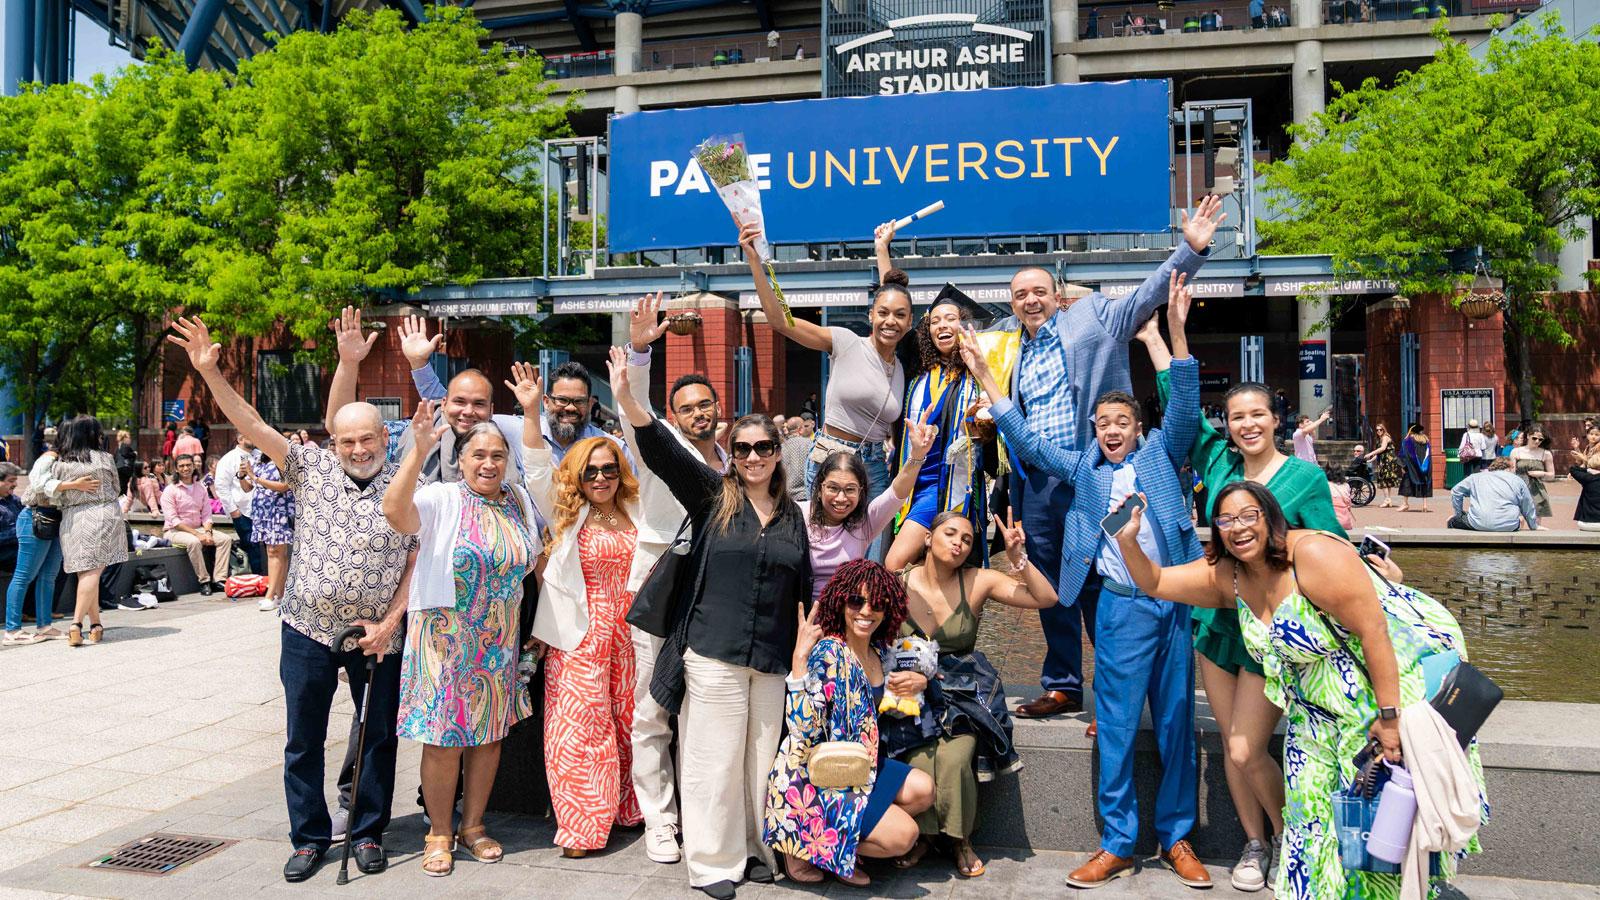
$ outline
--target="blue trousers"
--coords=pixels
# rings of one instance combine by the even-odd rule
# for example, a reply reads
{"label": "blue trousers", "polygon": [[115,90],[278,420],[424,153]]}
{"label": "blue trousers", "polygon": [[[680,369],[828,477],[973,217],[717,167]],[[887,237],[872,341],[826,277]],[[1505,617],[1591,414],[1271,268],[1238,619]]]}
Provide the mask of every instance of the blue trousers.
{"label": "blue trousers", "polygon": [[[1046,641],[1046,654],[1041,668],[1040,685],[1044,691],[1059,691],[1081,700],[1084,688],[1082,643],[1086,630],[1091,644],[1095,643],[1095,607],[1099,594],[1099,579],[1092,573],[1077,597],[1062,597],[1060,603],[1040,610],[1041,627]],[[1034,471],[1017,470],[1012,491],[1013,508],[1017,511],[1027,536],[1027,551],[1030,562],[1053,583],[1059,584],[1064,525],[1072,494],[1071,488],[1051,476]]]}
{"label": "blue trousers", "polygon": [[1107,586],[1101,590],[1097,622],[1095,701],[1099,763],[1098,806],[1103,822],[1102,848],[1122,858],[1134,855],[1139,823],[1134,780],[1134,745],[1143,709],[1148,701],[1162,768],[1156,799],[1155,826],[1162,848],[1187,837],[1197,819],[1197,771],[1193,703],[1194,683],[1189,606],[1156,600],[1138,592],[1126,597]]}
{"label": "blue trousers", "polygon": [[56,583],[62,567],[60,540],[42,541],[33,536],[33,509],[27,506],[17,518],[17,553],[14,572],[6,593],[5,628],[8,632],[21,629],[21,618],[29,587],[32,584],[35,603],[35,628],[41,630],[51,626]]}
{"label": "blue trousers", "polygon": [[242,549],[246,556],[248,564],[252,574],[261,575],[267,574],[264,549],[261,544],[253,540],[253,530],[251,517],[247,515],[240,515],[232,518],[233,523],[236,534],[236,545]]}
{"label": "blue trousers", "polygon": [[[331,822],[324,792],[325,759],[324,755],[330,709],[341,669],[347,673],[351,695],[359,711],[367,675],[364,655],[358,650],[339,653],[282,623],[281,632],[280,675],[285,691],[287,714],[284,779],[290,823],[290,840],[296,849],[311,847],[326,850],[331,844]],[[392,653],[376,666],[363,750],[359,805],[352,811],[349,826],[352,842],[368,838],[380,842],[389,821],[394,788],[397,747],[397,722],[402,654]]]}

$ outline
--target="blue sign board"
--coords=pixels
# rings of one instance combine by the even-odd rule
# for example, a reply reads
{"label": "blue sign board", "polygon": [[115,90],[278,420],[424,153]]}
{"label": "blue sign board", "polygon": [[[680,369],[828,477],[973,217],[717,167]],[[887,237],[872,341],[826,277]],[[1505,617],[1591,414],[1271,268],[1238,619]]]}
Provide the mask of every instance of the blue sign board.
{"label": "blue sign board", "polygon": [[780,243],[870,240],[876,225],[943,200],[945,209],[904,229],[902,237],[929,237],[1162,231],[1170,225],[1168,87],[1165,81],[1135,80],[972,91],[792,101],[630,113],[611,119],[608,244],[612,252],[734,244],[738,233],[723,202],[692,157],[692,148],[710,136],[742,133],[759,187],[769,241]]}
{"label": "blue sign board", "polygon": [[1327,342],[1320,341],[1303,341],[1300,346],[1299,353],[1300,370],[1299,375],[1302,380],[1322,380],[1327,378],[1328,366],[1328,353]]}
{"label": "blue sign board", "polygon": [[163,400],[162,405],[162,422],[181,422],[185,420],[186,401],[181,400]]}

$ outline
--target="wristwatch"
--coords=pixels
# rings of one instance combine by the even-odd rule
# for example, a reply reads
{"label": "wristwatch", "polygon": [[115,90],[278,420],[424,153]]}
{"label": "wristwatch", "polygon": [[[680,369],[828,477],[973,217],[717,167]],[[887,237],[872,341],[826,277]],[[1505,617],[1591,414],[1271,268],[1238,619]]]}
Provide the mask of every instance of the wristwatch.
{"label": "wristwatch", "polygon": [[1387,721],[1398,719],[1400,712],[1398,708],[1393,706],[1383,706],[1378,708],[1378,720]]}

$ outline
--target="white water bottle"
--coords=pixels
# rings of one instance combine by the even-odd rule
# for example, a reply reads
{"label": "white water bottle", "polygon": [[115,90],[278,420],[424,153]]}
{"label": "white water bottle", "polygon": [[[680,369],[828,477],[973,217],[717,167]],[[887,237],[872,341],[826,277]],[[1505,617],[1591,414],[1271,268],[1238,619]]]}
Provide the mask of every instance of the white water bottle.
{"label": "white water bottle", "polygon": [[1403,863],[1417,809],[1417,804],[1410,773],[1401,766],[1389,765],[1390,777],[1382,791],[1377,812],[1367,839],[1366,847],[1371,857],[1395,864]]}

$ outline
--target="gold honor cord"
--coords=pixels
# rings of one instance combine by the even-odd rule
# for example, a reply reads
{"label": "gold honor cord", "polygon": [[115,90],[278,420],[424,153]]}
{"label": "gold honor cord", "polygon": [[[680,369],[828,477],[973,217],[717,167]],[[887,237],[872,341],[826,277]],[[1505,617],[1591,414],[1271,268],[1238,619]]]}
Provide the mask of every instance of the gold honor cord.
{"label": "gold honor cord", "polygon": [[795,319],[789,306],[786,301],[783,291],[777,279],[773,265],[770,260],[764,260],[763,264],[767,273],[770,285],[784,312],[786,326],[793,328]]}

